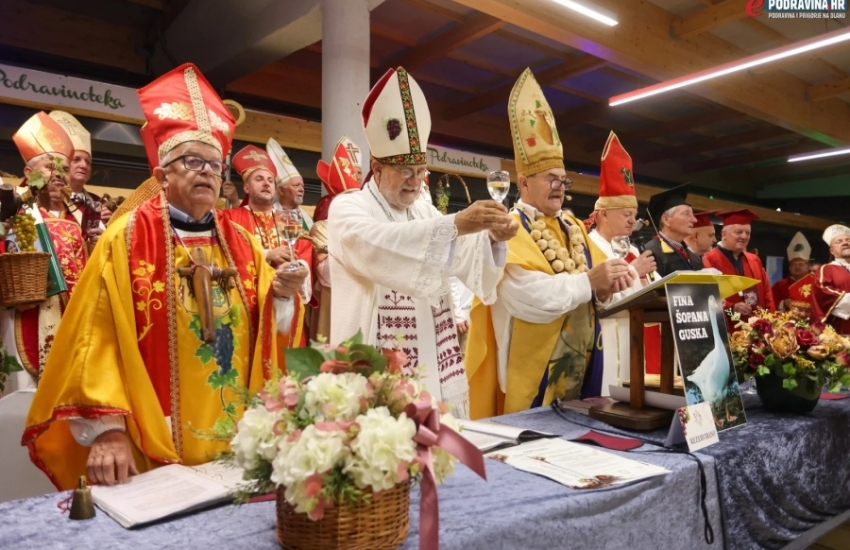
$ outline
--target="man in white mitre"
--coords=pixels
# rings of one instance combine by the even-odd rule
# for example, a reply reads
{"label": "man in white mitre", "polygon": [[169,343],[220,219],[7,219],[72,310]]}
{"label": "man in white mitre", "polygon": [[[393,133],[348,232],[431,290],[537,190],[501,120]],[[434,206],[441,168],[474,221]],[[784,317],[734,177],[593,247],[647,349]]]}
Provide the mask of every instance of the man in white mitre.
{"label": "man in white mitre", "polygon": [[453,315],[449,279],[456,276],[486,303],[492,303],[505,260],[507,242],[519,229],[504,206],[494,201],[478,201],[459,213],[446,216],[419,199],[422,182],[427,176],[426,156],[431,120],[427,102],[418,84],[403,68],[387,71],[366,97],[362,111],[365,132],[372,155],[371,168],[373,176],[360,191],[340,195],[330,204],[328,240],[331,279],[334,295],[346,298],[332,300],[330,342],[338,342],[362,330],[366,343],[389,346],[401,337],[401,349],[409,356],[411,369],[421,368],[427,391],[447,404],[457,416],[467,417],[469,388]]}
{"label": "man in white mitre", "polygon": [[[600,193],[591,218],[597,226],[588,235],[591,242],[609,259],[620,258],[629,263],[633,270],[634,279],[630,287],[612,297],[612,302],[629,295],[640,289],[654,277],[655,262],[651,252],[646,251],[642,254],[627,241],[636,222],[638,203],[636,198],[632,159],[622,146],[617,136],[611,131],[601,156]],[[619,374],[628,368],[630,353],[630,329],[628,315],[623,318],[608,318],[600,320],[604,353],[601,395],[608,396],[608,385],[620,385]],[[660,353],[660,334],[657,328],[648,327],[645,333],[645,344],[648,351],[647,356],[652,357]]]}

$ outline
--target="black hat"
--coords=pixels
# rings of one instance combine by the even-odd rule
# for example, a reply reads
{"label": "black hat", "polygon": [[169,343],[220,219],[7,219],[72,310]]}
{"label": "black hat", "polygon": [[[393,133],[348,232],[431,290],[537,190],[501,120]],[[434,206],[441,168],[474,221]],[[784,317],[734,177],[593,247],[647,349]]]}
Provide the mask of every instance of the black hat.
{"label": "black hat", "polygon": [[652,195],[647,208],[649,216],[651,222],[657,230],[661,230],[661,218],[664,212],[674,207],[688,204],[686,200],[689,188],[689,184],[687,183]]}

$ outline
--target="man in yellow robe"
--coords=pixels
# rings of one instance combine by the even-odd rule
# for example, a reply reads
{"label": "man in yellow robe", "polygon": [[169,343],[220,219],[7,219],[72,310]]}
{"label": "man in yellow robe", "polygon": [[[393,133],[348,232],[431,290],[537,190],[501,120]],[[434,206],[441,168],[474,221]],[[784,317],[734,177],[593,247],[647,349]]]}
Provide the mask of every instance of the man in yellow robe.
{"label": "man in yellow robe", "polygon": [[265,263],[261,247],[243,228],[220,222],[220,213],[213,209],[220,190],[224,157],[231,146],[234,118],[195,66],[186,63],[138,91],[148,124],[145,128],[149,159],[158,159],[152,173],[164,191],[128,214],[112,220],[91,257],[56,336],[55,351],[50,356],[30,410],[22,443],[28,446],[32,459],[59,488],[70,488],[86,473],[92,482],[108,484],[125,481],[127,476],[168,463],[200,464],[229,449],[227,443],[202,437],[197,430],[226,435],[243,412],[235,404],[237,387],[257,391],[275,366],[276,354],[273,338],[276,330],[290,330],[293,296],[300,288],[308,271],[276,271]]}
{"label": "man in yellow robe", "polygon": [[562,147],[551,110],[542,91],[530,71],[526,70],[514,86],[508,107],[515,152],[520,198],[512,213],[522,226],[516,236],[508,241],[507,263],[495,303],[487,307],[476,298],[471,311],[466,363],[470,389],[470,416],[474,419],[509,413],[551,403],[556,398],[576,398],[581,395],[598,396],[601,388],[602,368],[601,340],[593,301],[607,302],[613,294],[631,286],[632,278],[628,264],[619,259],[610,260],[589,240],[583,223],[568,215],[560,216],[565,193],[571,184],[564,169]]}

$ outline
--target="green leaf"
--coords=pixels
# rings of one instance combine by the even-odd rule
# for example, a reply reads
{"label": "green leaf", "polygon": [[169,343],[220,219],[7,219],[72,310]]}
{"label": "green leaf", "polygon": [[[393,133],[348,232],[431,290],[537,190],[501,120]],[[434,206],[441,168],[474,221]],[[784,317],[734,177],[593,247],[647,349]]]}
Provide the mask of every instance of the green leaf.
{"label": "green leaf", "polygon": [[832,393],[839,393],[841,390],[842,386],[843,385],[839,382],[829,388],[829,392]]}
{"label": "green leaf", "polygon": [[21,366],[16,357],[12,355],[6,355],[3,360],[2,368],[2,372],[9,374],[15,372],[19,372],[23,370],[22,366]]}
{"label": "green leaf", "polygon": [[199,346],[194,355],[199,358],[201,362],[205,365],[211,361],[214,355],[212,347],[208,344],[204,342]]}
{"label": "green leaf", "polygon": [[219,389],[225,386],[226,382],[224,376],[217,371],[215,371],[208,376],[207,382],[214,390]]}
{"label": "green leaf", "polygon": [[793,364],[789,363],[784,363],[782,366],[784,373],[788,376],[793,376],[797,371]]}
{"label": "green leaf", "polygon": [[193,332],[199,340],[202,339],[202,330],[201,323],[199,315],[193,315],[192,320],[189,325],[189,329],[193,331]]}
{"label": "green leaf", "polygon": [[239,378],[239,372],[235,369],[231,368],[227,373],[223,375],[223,380],[224,386],[232,388],[236,388]]}
{"label": "green leaf", "polygon": [[586,360],[583,354],[576,353],[568,350],[562,357],[555,361],[550,363],[551,367],[548,384],[550,386],[554,386],[562,377],[568,379],[572,377],[580,369],[584,369]]}
{"label": "green leaf", "polygon": [[356,334],[347,339],[340,344],[341,347],[350,348],[353,346],[363,344],[363,338],[362,331],[358,330]]}
{"label": "green leaf", "polygon": [[783,379],[783,388],[787,389],[792,390],[798,386],[798,383],[792,378],[787,378]]}
{"label": "green leaf", "polygon": [[763,365],[758,366],[757,374],[760,376],[765,376],[769,374],[770,374],[770,369]]}
{"label": "green leaf", "polygon": [[848,374],[841,377],[840,381],[843,387],[844,386],[850,386],[850,374]]}
{"label": "green leaf", "polygon": [[232,435],[235,427],[233,420],[229,416],[224,418],[219,418],[215,423],[213,428],[213,432],[218,436],[227,436]]}
{"label": "green leaf", "polygon": [[318,350],[307,347],[302,348],[285,349],[286,366],[289,373],[296,375],[301,379],[319,374],[321,364],[325,361],[325,357]]}
{"label": "green leaf", "polygon": [[224,408],[223,410],[226,414],[230,415],[234,415],[238,412],[237,411],[235,403],[228,403]]}
{"label": "green leaf", "polygon": [[233,329],[239,328],[242,323],[242,306],[238,304],[233,304],[230,311],[229,316],[230,324]]}
{"label": "green leaf", "polygon": [[539,99],[535,99],[535,105],[537,109],[538,109],[542,108],[542,104]]}
{"label": "green leaf", "polygon": [[32,172],[27,177],[27,185],[39,189],[43,188],[46,183],[46,180],[42,172],[36,170]]}
{"label": "green leaf", "polygon": [[387,365],[387,360],[380,350],[372,346],[357,344],[350,348],[350,355],[352,360],[365,359],[372,367],[369,372],[363,372],[362,374],[367,377],[376,372],[384,372]]}

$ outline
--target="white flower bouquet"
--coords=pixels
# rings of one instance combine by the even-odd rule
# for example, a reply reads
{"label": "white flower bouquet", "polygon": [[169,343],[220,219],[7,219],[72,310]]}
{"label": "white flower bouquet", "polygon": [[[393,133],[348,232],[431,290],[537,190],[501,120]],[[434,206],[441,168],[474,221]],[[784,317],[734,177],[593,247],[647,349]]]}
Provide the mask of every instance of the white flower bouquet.
{"label": "white flower bouquet", "polygon": [[268,382],[253,407],[246,411],[231,442],[236,464],[243,468],[252,492],[278,490],[296,512],[306,514],[312,521],[320,520],[329,508],[359,505],[386,491],[417,478],[422,480],[422,491],[452,474],[457,459],[450,452],[483,471],[482,455],[473,447],[471,452],[457,432],[457,423],[446,407],[425,391],[415,378],[401,373],[408,360],[403,352],[364,345],[360,333],[338,346],[314,343],[311,347],[287,350],[288,374]]}

